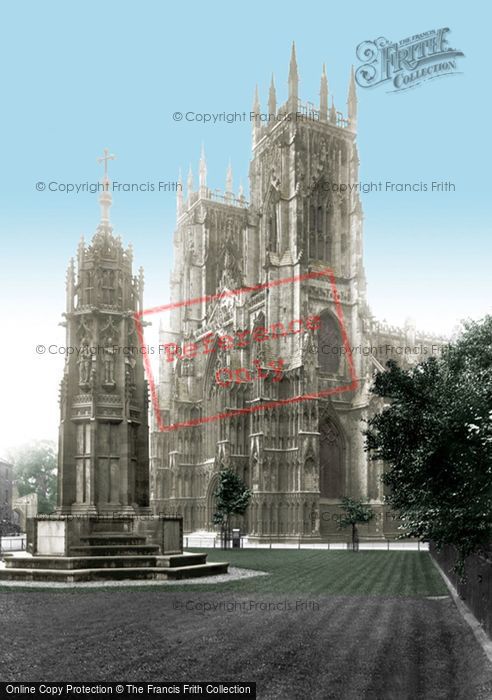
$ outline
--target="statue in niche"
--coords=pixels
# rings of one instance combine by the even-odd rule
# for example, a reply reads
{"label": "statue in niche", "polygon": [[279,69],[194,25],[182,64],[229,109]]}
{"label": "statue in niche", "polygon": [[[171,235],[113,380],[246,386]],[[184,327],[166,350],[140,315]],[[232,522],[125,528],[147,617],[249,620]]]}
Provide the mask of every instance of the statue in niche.
{"label": "statue in niche", "polygon": [[126,379],[126,386],[130,399],[133,395],[136,387],[135,382],[135,370],[136,360],[131,349],[125,359],[126,367],[125,373]]}
{"label": "statue in niche", "polygon": [[128,404],[134,393],[135,386],[132,381],[131,371],[127,368],[125,371],[126,382],[125,385],[125,398],[127,407],[126,412],[128,412]]}
{"label": "statue in niche", "polygon": [[96,390],[97,378],[96,367],[92,367],[90,372],[89,383],[90,389],[94,394]]}
{"label": "statue in niche", "polygon": [[315,535],[318,531],[319,527],[319,513],[315,505],[313,504],[311,508],[311,513],[310,517],[311,523],[311,533]]}
{"label": "statue in niche", "polygon": [[232,221],[227,221],[227,228],[225,234],[225,239],[218,253],[218,259],[219,263],[216,269],[217,281],[217,287],[222,288],[235,289],[241,287],[242,283],[242,273],[240,265],[240,258],[232,232]]}
{"label": "statue in niche", "polygon": [[80,353],[78,360],[79,368],[79,386],[88,386],[90,378],[91,360],[91,354],[89,344],[87,338],[83,337],[81,342],[81,346]]}
{"label": "statue in niche", "polygon": [[313,330],[306,328],[303,333],[302,338],[302,343],[301,348],[302,346],[303,353],[309,352],[311,349],[311,343]]}
{"label": "statue in niche", "polygon": [[103,283],[104,285],[103,278],[104,272],[101,271],[100,268],[97,268],[94,277],[94,284],[96,291],[96,295],[95,302],[100,304],[103,300]]}
{"label": "statue in niche", "polygon": [[60,383],[60,392],[59,397],[61,410],[61,414],[65,416],[68,392],[67,381],[67,377],[65,374]]}
{"label": "statue in niche", "polygon": [[104,383],[107,385],[114,385],[115,383],[114,377],[115,355],[115,350],[113,338],[109,336],[106,342],[106,346],[104,348]]}
{"label": "statue in niche", "polygon": [[188,250],[187,255],[188,253],[188,260],[193,263],[195,256],[195,246],[193,237],[190,235],[188,243]]}

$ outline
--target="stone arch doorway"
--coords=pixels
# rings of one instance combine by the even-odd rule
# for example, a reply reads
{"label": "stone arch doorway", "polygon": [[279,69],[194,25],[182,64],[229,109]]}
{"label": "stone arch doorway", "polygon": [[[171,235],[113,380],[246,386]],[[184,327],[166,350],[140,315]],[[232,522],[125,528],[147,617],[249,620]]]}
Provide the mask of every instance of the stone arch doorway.
{"label": "stone arch doorway", "polygon": [[320,448],[319,452],[320,456],[320,472],[319,476],[320,494],[320,498],[333,499],[341,499],[346,493],[345,452],[345,443],[341,428],[331,417],[327,416],[321,419],[319,428],[320,436]]}
{"label": "stone arch doorway", "polygon": [[213,520],[213,516],[216,509],[216,500],[214,494],[217,488],[218,482],[218,474],[214,474],[211,479],[208,486],[206,498],[206,529],[210,531],[215,531],[217,528]]}

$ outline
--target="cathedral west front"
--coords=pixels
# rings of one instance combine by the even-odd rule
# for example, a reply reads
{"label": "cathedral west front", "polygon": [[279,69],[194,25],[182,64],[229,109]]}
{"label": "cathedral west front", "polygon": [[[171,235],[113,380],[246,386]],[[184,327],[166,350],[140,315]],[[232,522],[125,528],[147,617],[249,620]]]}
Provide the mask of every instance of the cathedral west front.
{"label": "cathedral west front", "polygon": [[235,522],[251,539],[285,541],[320,541],[341,540],[337,525],[343,496],[368,500],[377,515],[364,532],[372,538],[396,534],[397,523],[385,514],[381,463],[371,461],[364,449],[364,421],[380,404],[369,392],[372,375],[390,358],[411,361],[401,349],[432,343],[432,338],[418,336],[411,322],[398,329],[376,321],[367,303],[363,255],[362,211],[358,187],[339,187],[343,183],[358,183],[357,102],[354,75],[350,75],[346,114],[337,110],[330,95],[324,67],[322,71],[318,106],[300,101],[298,92],[299,78],[294,46],[290,61],[287,101],[279,105],[272,79],[266,110],[262,111],[257,90],[252,112],[269,117],[252,119],[253,140],[249,176],[250,201],[234,189],[232,171],[229,166],[224,193],[208,188],[205,153],[200,158],[197,186],[190,170],[185,191],[178,190],[171,297],[174,307],[160,333],[161,354],[157,390],[162,423],[175,426],[174,430],[160,430],[154,414],[151,442],[151,505],[155,512],[177,512],[183,515],[185,532],[213,530],[214,497],[219,471],[228,466],[238,473],[253,492],[248,511]]}

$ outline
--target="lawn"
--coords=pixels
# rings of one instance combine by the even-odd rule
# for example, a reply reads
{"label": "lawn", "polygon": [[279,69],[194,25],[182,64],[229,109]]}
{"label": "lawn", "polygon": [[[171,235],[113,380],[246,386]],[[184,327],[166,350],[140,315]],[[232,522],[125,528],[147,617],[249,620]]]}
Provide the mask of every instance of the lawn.
{"label": "lawn", "polygon": [[260,700],[295,700],[299,698],[344,700],[487,699],[492,695],[492,669],[464,620],[459,615],[427,553],[405,552],[333,552],[306,550],[210,550],[210,560],[228,560],[235,566],[266,571],[271,575],[211,586],[202,584],[188,586],[35,590],[0,590],[0,617],[4,642],[0,651],[3,681],[150,681],[256,682]]}
{"label": "lawn", "polygon": [[207,551],[209,561],[228,561],[232,566],[269,572],[270,575],[213,586],[199,586],[203,590],[212,590],[267,593],[303,593],[341,595],[404,596],[434,596],[445,595],[449,592],[427,552],[379,552],[363,551],[356,553],[348,551],[280,550],[245,549],[224,551],[219,549],[189,551]]}
{"label": "lawn", "polygon": [[[190,549],[186,551],[207,552],[209,561],[228,561],[232,566],[269,573],[269,575],[215,584],[201,583],[199,577],[195,583],[177,584],[167,589],[174,592],[194,590],[198,591],[252,593],[279,593],[327,595],[402,596],[415,596],[419,597],[448,595],[447,588],[427,552],[412,552],[362,551],[357,553],[345,551],[243,549],[225,551],[218,549]],[[150,587],[136,582],[130,589],[150,591]],[[0,584],[0,591],[13,591],[10,587]],[[71,589],[83,594],[84,588]],[[48,585],[45,589],[40,586],[36,590],[50,590]],[[15,590],[23,589],[19,585]],[[25,590],[33,590],[26,586]],[[161,590],[166,590],[165,584]]]}

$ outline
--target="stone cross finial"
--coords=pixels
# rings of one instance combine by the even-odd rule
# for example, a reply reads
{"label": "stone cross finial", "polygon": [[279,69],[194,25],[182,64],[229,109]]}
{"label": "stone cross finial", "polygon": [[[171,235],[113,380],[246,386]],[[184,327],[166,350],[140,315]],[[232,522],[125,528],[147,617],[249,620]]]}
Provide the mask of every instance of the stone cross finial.
{"label": "stone cross finial", "polygon": [[97,157],[97,162],[100,163],[104,162],[104,178],[107,179],[108,175],[108,161],[111,160],[115,160],[116,156],[113,154],[109,154],[109,149],[105,148],[104,151],[104,155],[101,157]]}
{"label": "stone cross finial", "polygon": [[103,189],[99,198],[101,209],[101,223],[104,227],[109,225],[109,212],[112,202],[112,197],[109,188],[110,181],[108,175],[108,160],[115,160],[116,156],[109,153],[109,149],[105,148],[103,157],[97,157],[97,162],[100,163],[104,162],[104,174],[102,182],[103,184]]}

